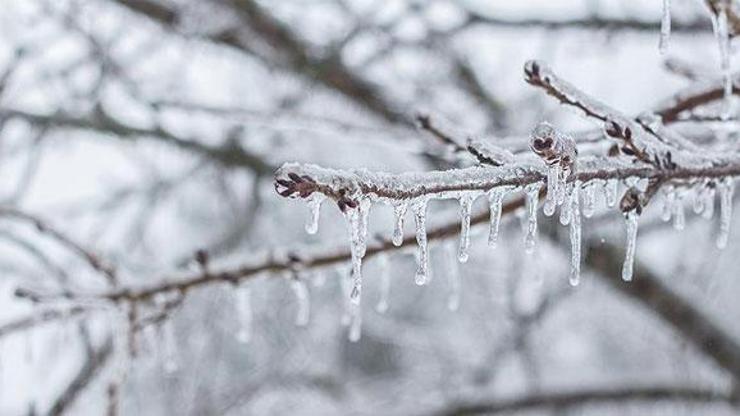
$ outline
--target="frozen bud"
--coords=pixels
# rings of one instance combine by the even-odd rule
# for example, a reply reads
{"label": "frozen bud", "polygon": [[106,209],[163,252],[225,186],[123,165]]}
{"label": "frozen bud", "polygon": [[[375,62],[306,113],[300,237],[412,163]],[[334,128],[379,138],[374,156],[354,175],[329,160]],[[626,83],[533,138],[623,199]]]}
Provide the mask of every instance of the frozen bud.
{"label": "frozen bud", "polygon": [[634,187],[630,187],[625,193],[620,201],[620,209],[623,213],[627,213],[634,210],[639,216],[642,212],[643,202],[643,195],[638,189]]}
{"label": "frozen bud", "polygon": [[576,160],[577,152],[575,141],[572,137],[557,130],[550,124],[546,122],[540,122],[534,129],[531,134],[530,143],[530,149],[541,158],[549,165],[559,165],[565,171],[569,171],[572,167]]}
{"label": "frozen bud", "polygon": [[483,141],[479,139],[468,138],[467,143],[467,149],[480,163],[495,166],[499,166],[511,163],[515,160],[514,154],[508,150]]}

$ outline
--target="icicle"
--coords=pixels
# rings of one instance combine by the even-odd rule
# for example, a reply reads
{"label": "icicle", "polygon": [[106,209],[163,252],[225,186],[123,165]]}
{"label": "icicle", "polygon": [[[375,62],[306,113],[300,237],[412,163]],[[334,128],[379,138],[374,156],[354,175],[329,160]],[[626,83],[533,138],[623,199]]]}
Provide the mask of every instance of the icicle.
{"label": "icicle", "polygon": [[543,207],[543,213],[547,216],[552,216],[558,203],[558,199],[561,171],[559,162],[547,166],[547,189],[546,198]]}
{"label": "icicle", "polygon": [[604,182],[604,187],[606,203],[608,207],[613,207],[617,204],[618,189],[619,181],[616,179],[609,179]]}
{"label": "icicle", "polygon": [[715,208],[715,191],[716,183],[711,182],[705,187],[704,200],[704,209],[702,213],[702,217],[706,219],[710,219],[713,217]]}
{"label": "icicle", "polygon": [[489,199],[490,217],[490,226],[488,242],[489,246],[495,247],[498,239],[502,208],[502,204],[508,188],[504,187],[498,187],[490,190],[488,195]]}
{"label": "icicle", "polygon": [[715,37],[718,43],[720,59],[720,65],[724,83],[724,107],[721,114],[721,119],[727,119],[731,116],[732,82],[732,77],[730,65],[730,38],[727,13],[726,9],[727,5],[725,2],[719,2],[716,17],[712,12],[712,20]]}
{"label": "icicle", "polygon": [[399,202],[394,205],[395,224],[392,239],[393,244],[396,246],[401,246],[403,242],[404,234],[403,230],[404,228],[404,221],[408,205],[408,202]]}
{"label": "icicle", "polygon": [[291,287],[296,297],[297,307],[295,321],[295,325],[302,327],[308,325],[310,317],[310,297],[309,290],[305,282],[297,277],[291,280]]}
{"label": "icicle", "polygon": [[415,283],[418,285],[424,285],[428,279],[428,249],[426,229],[426,221],[427,201],[424,199],[416,202],[412,208],[414,213],[416,225],[416,238],[418,247],[417,262],[417,269],[415,277]]}
{"label": "icicle", "polygon": [[457,258],[459,262],[464,263],[468,261],[469,256],[470,234],[471,209],[474,199],[474,195],[463,195],[460,200],[461,227],[459,249]]}
{"label": "icicle", "polygon": [[679,231],[685,229],[685,214],[683,201],[683,197],[676,192],[675,200],[673,203],[673,228]]}
{"label": "icicle", "polygon": [[661,23],[661,30],[660,35],[659,50],[661,55],[665,55],[667,51],[670,36],[671,28],[671,5],[670,0],[663,0],[663,7]]}
{"label": "icicle", "polygon": [[633,271],[635,255],[637,231],[638,231],[638,215],[634,209],[625,215],[626,221],[626,231],[627,236],[626,243],[626,253],[622,271],[622,279],[625,281],[631,281],[633,276]]}
{"label": "icicle", "polygon": [[[563,204],[560,209],[560,213],[559,222],[563,225],[568,225],[571,220],[571,204]],[[574,188],[573,184],[569,184],[568,183],[566,193],[569,199],[572,193]]]}
{"label": "icicle", "polygon": [[390,277],[388,256],[382,253],[377,256],[380,278],[380,296],[377,304],[375,310],[379,313],[383,314],[388,310],[389,306]]}
{"label": "icicle", "polygon": [[234,290],[235,299],[234,300],[239,322],[239,328],[236,337],[240,343],[248,343],[251,339],[252,332],[253,316],[251,302],[251,288],[245,285],[244,285]]}
{"label": "icicle", "polygon": [[[595,186],[592,184],[586,184],[583,190],[583,215],[587,218],[591,218],[595,211]],[[571,211],[571,215],[581,215],[574,213],[576,212]],[[579,192],[573,192],[576,194]]]}
{"label": "icicle", "polygon": [[570,199],[569,203],[571,207],[570,212],[571,212],[570,229],[571,255],[570,274],[569,281],[572,286],[578,286],[580,279],[581,247],[581,237],[582,233],[581,224],[581,216],[579,202],[579,194],[580,182],[576,181],[573,185],[573,189],[570,195]]}
{"label": "icicle", "polygon": [[675,211],[676,199],[676,195],[674,191],[673,186],[667,185],[662,188],[662,206],[661,219],[666,222],[671,220],[672,215]]}
{"label": "icicle", "polygon": [[720,228],[716,243],[718,248],[723,249],[727,246],[731,224],[732,214],[732,206],[734,190],[734,179],[729,177],[721,180],[718,187],[720,199]]}
{"label": "icicle", "polygon": [[362,283],[362,259],[365,253],[366,247],[367,221],[367,215],[369,202],[360,201],[358,209],[349,209],[344,213],[347,219],[350,236],[351,255],[352,269],[351,273],[353,285],[350,295],[350,299],[357,304],[361,295]]}
{"label": "icicle", "polygon": [[692,195],[692,209],[695,214],[700,214],[704,211],[705,205],[705,186],[703,185],[698,188],[693,190]]}
{"label": "icicle", "polygon": [[174,324],[170,318],[161,324],[161,332],[163,351],[163,357],[164,369],[166,373],[172,373],[178,370],[179,366],[177,354],[177,342],[176,340]]}
{"label": "icicle", "polygon": [[527,230],[524,241],[525,251],[529,253],[533,252],[536,243],[537,225],[537,209],[540,187],[539,182],[525,186],[526,199],[527,219]]}
{"label": "icicle", "polygon": [[307,233],[312,235],[317,233],[319,226],[320,209],[325,197],[324,195],[318,192],[314,192],[308,199],[307,203],[310,211],[310,214],[307,221],[305,225],[305,229]]}
{"label": "icicle", "polygon": [[459,267],[454,260],[454,246],[448,243],[445,247],[447,254],[446,262],[448,266],[448,278],[450,286],[450,293],[448,299],[447,306],[450,311],[457,311],[459,307],[460,297],[460,287],[461,285],[459,271]]}
{"label": "icicle", "polygon": [[350,322],[348,336],[348,340],[351,342],[356,342],[360,340],[361,336],[362,315],[361,314],[361,305],[357,304],[351,305],[350,318]]}
{"label": "icicle", "polygon": [[351,267],[349,272],[342,267],[336,268],[340,279],[341,293],[345,296],[342,296],[342,304],[343,308],[340,321],[343,327],[351,324],[351,312],[353,304],[350,298],[350,296],[352,289]]}

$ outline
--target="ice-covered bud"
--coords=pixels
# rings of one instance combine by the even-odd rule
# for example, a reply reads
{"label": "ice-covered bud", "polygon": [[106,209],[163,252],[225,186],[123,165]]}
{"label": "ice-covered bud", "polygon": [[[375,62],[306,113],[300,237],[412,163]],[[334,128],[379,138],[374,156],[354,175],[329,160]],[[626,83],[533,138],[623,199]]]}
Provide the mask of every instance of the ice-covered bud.
{"label": "ice-covered bud", "polygon": [[619,206],[621,211],[626,214],[632,211],[636,211],[637,215],[641,215],[644,200],[644,196],[638,189],[634,187],[630,187],[625,193],[620,201],[620,205]]}
{"label": "ice-covered bud", "polygon": [[515,160],[514,154],[508,150],[483,141],[479,139],[469,138],[467,140],[467,149],[480,163],[495,166],[500,166],[511,163]]}
{"label": "ice-covered bud", "polygon": [[534,129],[531,134],[530,143],[530,149],[541,158],[544,160],[547,165],[558,165],[562,168],[564,172],[569,172],[572,168],[576,161],[577,155],[577,150],[575,140],[568,135],[558,131],[550,124],[546,122],[540,122]]}

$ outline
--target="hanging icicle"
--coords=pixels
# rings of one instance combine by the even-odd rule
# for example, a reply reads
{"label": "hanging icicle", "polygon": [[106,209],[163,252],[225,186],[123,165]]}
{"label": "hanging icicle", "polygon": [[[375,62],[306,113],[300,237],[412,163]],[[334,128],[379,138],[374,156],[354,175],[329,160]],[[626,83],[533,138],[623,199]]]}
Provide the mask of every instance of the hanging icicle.
{"label": "hanging icicle", "polygon": [[685,213],[683,200],[683,196],[677,190],[675,193],[675,200],[673,203],[673,214],[672,212],[673,220],[673,228],[680,231],[685,228]]}
{"label": "hanging icicle", "polygon": [[413,209],[416,225],[416,238],[418,247],[417,260],[417,270],[415,276],[415,283],[418,285],[424,285],[428,279],[428,247],[426,229],[426,222],[427,200],[423,199],[414,204],[412,208]]}
{"label": "hanging icicle", "polygon": [[[559,222],[563,225],[569,225],[571,220],[571,208],[572,208],[571,204],[563,204],[560,209],[560,213]],[[565,193],[568,199],[569,199],[574,189],[574,187],[572,183],[566,185],[566,189]]]}
{"label": "hanging icicle", "polygon": [[408,203],[404,201],[394,204],[394,210],[395,224],[392,239],[392,243],[396,246],[401,246],[403,242],[404,236],[404,222],[408,204]]}
{"label": "hanging icicle", "polygon": [[460,204],[461,226],[459,249],[457,258],[459,262],[464,263],[468,261],[469,256],[470,234],[470,225],[472,204],[475,198],[473,195],[462,195],[459,200]]}
{"label": "hanging icicle", "polygon": [[618,194],[619,181],[616,179],[609,179],[604,182],[604,187],[606,203],[608,207],[613,207],[617,204]]}
{"label": "hanging icicle", "polygon": [[712,219],[714,214],[715,206],[715,190],[717,186],[716,182],[709,182],[705,188],[704,193],[704,208],[702,213],[702,217],[706,219]]}
{"label": "hanging icicle", "polygon": [[352,301],[358,303],[361,295],[362,285],[362,258],[364,257],[366,249],[367,227],[367,220],[370,202],[365,199],[359,203],[358,209],[350,209],[346,210],[345,215],[347,219],[349,229],[351,254],[352,271],[351,273],[353,285],[350,295]]}
{"label": "hanging icicle", "polygon": [[551,216],[553,215],[558,204],[558,196],[560,192],[559,188],[560,182],[561,170],[559,162],[547,166],[547,190],[544,204],[543,205],[543,213],[547,216]]}
{"label": "hanging icicle", "polygon": [[581,223],[581,218],[579,198],[580,181],[574,182],[572,191],[568,202],[571,206],[570,211],[570,226],[571,258],[569,282],[572,286],[577,286],[580,281],[581,247],[582,234]]}
{"label": "hanging icicle", "polygon": [[525,235],[524,246],[527,253],[533,252],[536,243],[537,229],[537,210],[540,187],[541,187],[539,183],[536,183],[525,186],[527,217],[527,230]]}
{"label": "hanging icicle", "polygon": [[307,233],[312,235],[317,233],[319,227],[320,209],[322,204],[325,199],[324,195],[318,192],[314,192],[311,196],[307,198],[307,203],[310,211],[308,219],[305,225],[305,229]]}
{"label": "hanging icicle", "polygon": [[490,190],[488,194],[489,199],[490,219],[490,226],[488,242],[489,246],[495,247],[498,239],[501,218],[502,210],[502,204],[508,189],[507,187],[498,187]]}
{"label": "hanging icicle", "polygon": [[235,306],[239,324],[239,328],[236,337],[240,343],[249,343],[251,339],[252,335],[253,316],[251,300],[251,288],[245,285],[233,289]]}
{"label": "hanging icicle", "polygon": [[633,277],[633,271],[635,258],[636,242],[638,227],[638,220],[639,216],[635,210],[631,210],[625,214],[626,224],[626,252],[622,272],[622,279],[625,281],[631,281]]}
{"label": "hanging icicle", "polygon": [[729,177],[723,179],[718,183],[718,188],[720,199],[720,228],[716,243],[718,248],[723,249],[727,246],[731,225],[734,188],[734,179]]}
{"label": "hanging icicle", "polygon": [[[591,184],[586,184],[583,188],[583,216],[587,218],[591,218],[595,211],[595,185]],[[571,210],[571,215],[576,215],[576,213]]]}
{"label": "hanging icicle", "polygon": [[298,278],[293,278],[291,281],[291,288],[295,295],[297,304],[296,309],[295,325],[301,327],[308,325],[310,318],[310,295],[308,287],[302,279]]}

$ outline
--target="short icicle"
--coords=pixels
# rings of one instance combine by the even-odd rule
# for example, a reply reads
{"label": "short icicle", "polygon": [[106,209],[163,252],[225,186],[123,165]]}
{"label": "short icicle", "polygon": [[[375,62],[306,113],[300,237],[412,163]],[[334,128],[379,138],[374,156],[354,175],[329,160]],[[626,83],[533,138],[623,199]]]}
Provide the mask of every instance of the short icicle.
{"label": "short icicle", "polygon": [[403,244],[404,234],[404,222],[408,204],[407,202],[403,201],[395,204],[393,208],[394,210],[395,223],[392,238],[392,243],[396,246],[400,246]]}
{"label": "short icicle", "polygon": [[461,230],[460,235],[459,249],[457,257],[459,262],[464,263],[468,261],[469,256],[470,234],[471,210],[474,199],[474,195],[463,195],[460,199]]}
{"label": "short icicle", "polygon": [[704,208],[701,216],[705,219],[712,219],[714,215],[715,205],[715,189],[717,185],[716,182],[709,182],[705,189],[703,198],[704,202]]}
{"label": "short icicle", "polygon": [[[595,211],[595,186],[592,184],[586,184],[583,189],[583,216],[587,218],[591,218]],[[576,215],[576,213],[571,210],[571,215]]]}
{"label": "short icicle", "polygon": [[498,187],[490,190],[488,194],[490,214],[490,225],[488,241],[489,246],[494,247],[496,246],[498,239],[501,218],[503,201],[506,194],[506,188],[502,187]]}
{"label": "short icicle", "polygon": [[543,205],[543,213],[547,216],[551,216],[553,215],[558,204],[558,198],[561,172],[560,163],[554,163],[547,166],[547,191],[544,204]]}
{"label": "short icicle", "polygon": [[253,315],[251,299],[251,288],[244,284],[233,290],[235,299],[234,299],[236,311],[239,323],[239,328],[236,337],[237,341],[245,344],[250,342],[252,337]]}
{"label": "short icicle", "polygon": [[660,34],[659,49],[661,55],[665,55],[667,52],[671,31],[671,0],[663,0],[663,6],[661,24]]}
{"label": "short icicle", "polygon": [[530,184],[525,187],[527,216],[527,230],[525,235],[524,246],[527,253],[533,252],[536,244],[537,228],[537,212],[540,187],[540,183],[533,183],[535,184]]}
{"label": "short icicle", "polygon": [[351,302],[359,303],[362,287],[362,260],[364,256],[366,248],[367,228],[367,218],[368,206],[361,201],[357,209],[349,209],[344,213],[347,219],[350,237],[351,259],[352,266],[351,270],[352,284],[350,295]]}
{"label": "short icicle", "polygon": [[291,282],[291,287],[296,298],[297,306],[295,321],[295,325],[301,327],[308,325],[310,318],[310,296],[308,287],[302,279],[298,278],[294,278]]}
{"label": "short icicle", "polygon": [[633,271],[635,258],[636,242],[638,227],[638,215],[634,209],[625,214],[626,224],[626,252],[622,272],[622,279],[625,281],[631,281],[633,277]]}
{"label": "short icicle", "polygon": [[667,185],[661,188],[662,194],[662,204],[661,219],[666,222],[670,221],[675,211],[676,199],[676,194],[672,185]]}
{"label": "short icicle", "polygon": [[680,231],[685,228],[685,213],[683,200],[683,196],[676,191],[676,195],[675,200],[673,204],[673,214],[672,212],[673,220],[673,228]]}
{"label": "short icicle", "polygon": [[718,185],[719,196],[720,198],[720,227],[716,242],[718,248],[723,249],[727,246],[731,224],[732,214],[732,203],[734,191],[734,179],[729,177],[721,180]]}
{"label": "short icicle", "polygon": [[322,204],[325,199],[324,195],[318,192],[315,192],[308,198],[307,203],[310,211],[309,216],[305,225],[305,229],[307,233],[312,235],[317,233],[319,227],[320,209]]}
{"label": "short icicle", "polygon": [[388,254],[382,253],[377,256],[378,265],[380,276],[380,296],[375,308],[376,311],[381,314],[385,313],[389,308],[390,277],[389,263]]}
{"label": "short icicle", "polygon": [[604,182],[604,187],[606,203],[608,207],[614,207],[617,202],[619,182],[617,179],[609,179]]}
{"label": "short icicle", "polygon": [[582,227],[581,229],[581,217],[579,197],[580,182],[576,181],[573,185],[573,189],[570,195],[569,205],[571,205],[570,214],[571,212],[570,227],[571,257],[569,283],[573,286],[577,286],[580,281],[581,253]]}
{"label": "short icicle", "polygon": [[421,200],[416,202],[412,208],[414,213],[416,228],[416,238],[418,247],[417,260],[417,268],[415,276],[415,283],[418,285],[425,285],[428,279],[428,248],[426,228],[426,222],[427,200]]}

